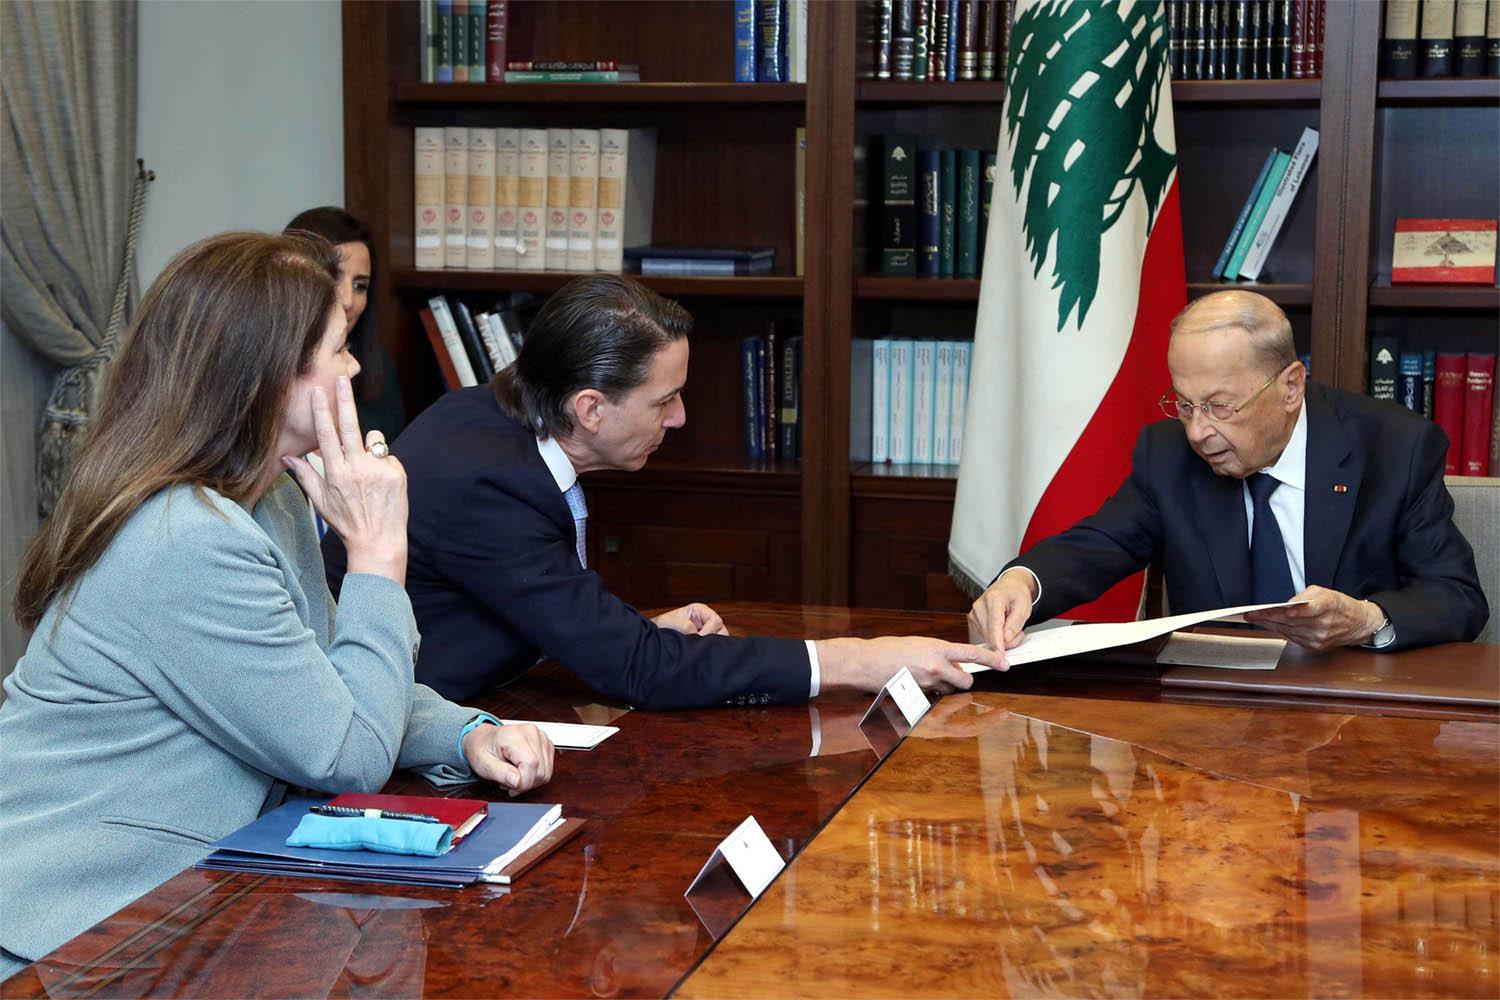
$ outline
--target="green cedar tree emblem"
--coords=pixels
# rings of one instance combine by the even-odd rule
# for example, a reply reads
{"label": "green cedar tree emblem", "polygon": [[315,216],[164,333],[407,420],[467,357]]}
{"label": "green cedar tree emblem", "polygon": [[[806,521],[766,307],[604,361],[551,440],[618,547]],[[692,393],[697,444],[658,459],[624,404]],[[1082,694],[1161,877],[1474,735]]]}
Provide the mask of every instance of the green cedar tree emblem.
{"label": "green cedar tree emblem", "polygon": [[[1148,232],[1175,167],[1175,156],[1157,143],[1154,134],[1160,88],[1167,84],[1167,36],[1164,9],[1158,2],[1119,3],[1096,0],[1043,0],[1020,14],[1013,27],[1007,74],[1007,120],[1011,138],[1010,174],[1018,200],[1024,199],[1023,229],[1034,276],[1039,275],[1054,237],[1056,241],[1054,288],[1060,288],[1058,331],[1076,305],[1080,327],[1098,289],[1101,236],[1118,220],[1138,183],[1148,206]],[[1022,193],[1027,171],[1032,171],[1029,188]]]}

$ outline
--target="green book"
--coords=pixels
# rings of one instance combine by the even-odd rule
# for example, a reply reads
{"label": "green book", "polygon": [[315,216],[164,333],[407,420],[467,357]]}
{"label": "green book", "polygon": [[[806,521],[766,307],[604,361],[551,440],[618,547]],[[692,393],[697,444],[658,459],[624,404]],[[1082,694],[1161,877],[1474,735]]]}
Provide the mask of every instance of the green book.
{"label": "green book", "polygon": [[453,0],[451,17],[452,25],[452,82],[468,82],[469,24],[467,0]]}
{"label": "green book", "polygon": [[978,268],[982,272],[994,187],[997,171],[997,158],[995,152],[985,152],[982,157],[981,166],[978,241],[977,251],[978,257]]}
{"label": "green book", "polygon": [[881,144],[882,165],[881,216],[881,273],[888,275],[916,275],[916,143],[911,135],[884,135]]}
{"label": "green book", "polygon": [[485,0],[469,0],[468,11],[469,27],[469,45],[467,58],[469,65],[468,82],[486,82],[486,26],[487,6]]}
{"label": "green book", "polygon": [[1291,161],[1290,154],[1278,150],[1275,161],[1272,165],[1234,251],[1224,270],[1223,277],[1227,280],[1233,280],[1238,277],[1241,268],[1255,240],[1277,188]]}
{"label": "green book", "polygon": [[979,194],[981,154],[978,149],[965,149],[958,152],[956,267],[956,276],[960,278],[973,278],[977,276],[978,263]]}
{"label": "green book", "polygon": [[946,149],[940,151],[939,206],[940,232],[940,260],[939,273],[940,277],[950,278],[954,275],[956,235],[956,202],[957,162],[956,150]]}

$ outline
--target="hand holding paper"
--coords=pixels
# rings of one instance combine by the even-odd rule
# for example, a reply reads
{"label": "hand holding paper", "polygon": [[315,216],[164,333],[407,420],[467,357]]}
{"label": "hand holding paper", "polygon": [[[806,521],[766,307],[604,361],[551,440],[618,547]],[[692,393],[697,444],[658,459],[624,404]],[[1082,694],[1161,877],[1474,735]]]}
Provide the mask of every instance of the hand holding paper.
{"label": "hand holding paper", "polygon": [[1386,619],[1384,612],[1372,602],[1355,599],[1335,590],[1313,586],[1301,592],[1289,604],[1259,612],[1247,613],[1246,620],[1284,637],[1288,640],[1315,652],[1368,642]]}

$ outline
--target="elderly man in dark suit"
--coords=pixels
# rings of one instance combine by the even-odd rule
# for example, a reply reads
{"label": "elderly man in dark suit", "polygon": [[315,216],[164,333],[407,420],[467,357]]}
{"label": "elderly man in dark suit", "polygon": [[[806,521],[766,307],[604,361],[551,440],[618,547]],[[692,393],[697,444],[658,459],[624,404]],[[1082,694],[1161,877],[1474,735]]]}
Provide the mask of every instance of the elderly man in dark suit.
{"label": "elderly man in dark suit", "polygon": [[1440,428],[1396,405],[1306,382],[1306,371],[1296,358],[1290,324],[1278,306],[1259,294],[1239,290],[1215,293],[1192,302],[1173,322],[1168,358],[1173,392],[1160,403],[1169,418],[1141,431],[1130,476],[1098,512],[1058,535],[1041,541],[1006,566],[970,611],[971,629],[999,648],[1017,644],[1026,621],[1050,618],[1089,600],[1154,560],[1162,564],[1170,606],[1175,613],[1299,598],[1306,605],[1248,615],[1255,623],[1315,651],[1356,644],[1391,650],[1475,638],[1489,617],[1470,547],[1452,523],[1453,503],[1442,480],[1448,441]]}
{"label": "elderly man in dark suit", "polygon": [[[877,690],[903,665],[923,687],[946,692],[970,686],[970,676],[955,664],[971,660],[1003,668],[1003,655],[974,646],[917,637],[807,641],[729,636],[718,614],[703,604],[688,605],[650,621],[612,594],[586,564],[586,505],[578,475],[596,469],[639,471],[670,429],[683,425],[691,320],[685,309],[626,277],[599,275],[576,279],[551,297],[535,318],[516,361],[487,384],[447,394],[413,422],[391,447],[407,470],[410,505],[407,586],[422,638],[415,675],[438,692],[468,695],[518,675],[543,655],[553,657],[603,694],[645,708],[800,702],[835,687]],[[337,591],[345,561],[341,543],[330,533],[324,547],[331,587]]]}

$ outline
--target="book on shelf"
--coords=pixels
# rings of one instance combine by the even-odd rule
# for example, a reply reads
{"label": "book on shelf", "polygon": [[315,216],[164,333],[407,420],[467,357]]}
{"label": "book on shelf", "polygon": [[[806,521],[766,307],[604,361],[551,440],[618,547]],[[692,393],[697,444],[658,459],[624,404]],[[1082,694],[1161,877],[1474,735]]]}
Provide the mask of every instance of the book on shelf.
{"label": "book on shelf", "polygon": [[459,387],[470,387],[478,384],[478,379],[461,335],[456,321],[445,297],[440,295],[429,298],[429,307],[436,324],[446,354]]}
{"label": "book on shelf", "polygon": [[466,266],[470,269],[493,269],[495,265],[495,225],[494,202],[496,190],[496,129],[471,127],[469,131],[468,178],[466,201],[467,228],[466,247]]}
{"label": "book on shelf", "polygon": [[753,463],[800,459],[801,353],[802,338],[799,324],[794,321],[771,324],[765,333],[743,337],[741,341],[741,398],[747,462]]}
{"label": "book on shelf", "polygon": [[1243,264],[1267,214],[1278,187],[1291,161],[1290,154],[1277,150],[1273,161],[1239,238],[1223,270],[1223,279],[1230,281],[1237,279]]}
{"label": "book on shelf", "polygon": [[955,271],[957,228],[957,207],[956,203],[957,173],[957,149],[945,149],[940,151],[940,172],[938,185],[939,203],[939,278],[953,278]]}
{"label": "book on shelf", "polygon": [[794,169],[795,213],[795,275],[801,277],[805,275],[806,196],[806,164],[807,142],[806,128],[799,126],[795,134]]}
{"label": "book on shelf", "polygon": [[451,391],[463,386],[451,359],[443,334],[438,325],[432,309],[428,307],[422,307],[418,313],[420,322],[426,335],[438,366],[445,390]]}
{"label": "book on shelf", "polygon": [[443,218],[444,202],[444,163],[443,132],[442,128],[418,127],[414,129],[414,199],[415,221],[413,245],[415,266],[419,268],[442,268],[444,263],[444,222]]}
{"label": "book on shelf", "polygon": [[1493,285],[1495,281],[1497,219],[1410,219],[1398,218],[1395,223],[1391,279],[1392,283],[1476,284]]}
{"label": "book on shelf", "polygon": [[1464,398],[1463,439],[1460,455],[1460,474],[1466,476],[1489,476],[1490,470],[1489,458],[1491,447],[1492,412],[1494,405],[1494,380],[1497,356],[1493,353],[1471,353],[1467,355]]}
{"label": "book on shelf", "polygon": [[1466,364],[1466,355],[1462,353],[1440,352],[1436,355],[1433,420],[1445,431],[1449,444],[1445,465],[1445,475],[1458,475],[1461,464],[1462,441],[1464,424],[1464,395]]}
{"label": "book on shelf", "polygon": [[1419,31],[1419,45],[1421,76],[1426,77],[1451,77],[1453,70],[1453,46],[1455,5],[1454,0],[1425,0],[1422,4]]}
{"label": "book on shelf", "polygon": [[504,83],[613,83],[640,82],[639,68],[635,66],[623,65],[616,69],[603,70],[597,69],[573,70],[505,70]]}
{"label": "book on shelf", "polygon": [[1239,270],[1239,279],[1252,280],[1259,278],[1271,250],[1305,178],[1313,163],[1318,147],[1319,133],[1311,127],[1305,127],[1271,199],[1266,213],[1252,238],[1250,247]]}
{"label": "book on shelf", "polygon": [[419,11],[418,52],[420,81],[428,83],[470,83],[497,82],[503,78],[508,30],[509,0],[418,0]]}
{"label": "book on shelf", "polygon": [[913,136],[886,134],[871,137],[871,145],[879,154],[877,170],[867,181],[880,195],[872,221],[874,255],[869,263],[873,272],[887,276],[976,277],[982,264],[984,231],[988,217],[988,197],[993,191],[995,154],[971,148],[962,150],[919,148]]}
{"label": "book on shelf", "polygon": [[504,69],[507,63],[507,49],[509,0],[489,0],[486,18],[486,38],[485,55],[487,80],[496,82],[504,80]]}
{"label": "book on shelf", "polygon": [[461,342],[467,355],[477,382],[488,382],[493,376],[496,370],[494,362],[466,303],[459,299],[450,311],[456,320]]}
{"label": "book on shelf", "polygon": [[623,254],[630,263],[628,269],[646,275],[687,275],[726,276],[768,274],[774,269],[775,248],[757,247],[752,248],[667,245],[649,244],[627,248]]}
{"label": "book on shelf", "polygon": [[466,220],[468,179],[469,128],[460,126],[445,126],[443,130],[444,140],[444,206],[443,210],[444,232],[444,267],[461,269],[466,266],[467,224]]}
{"label": "book on shelf", "polygon": [[779,453],[782,458],[800,460],[802,456],[801,443],[801,408],[802,336],[799,332],[783,338],[781,349],[782,355],[778,384],[780,388],[780,434]]}
{"label": "book on shelf", "polygon": [[1267,155],[1246,199],[1243,204],[1211,273],[1214,278],[1222,278],[1230,258],[1239,242],[1272,168],[1276,163],[1278,150],[1273,148]]}
{"label": "book on shelf", "polygon": [[956,221],[956,248],[955,275],[959,278],[976,278],[979,270],[978,243],[980,169],[982,159],[979,149],[961,149],[957,156]]}
{"label": "book on shelf", "polygon": [[1398,356],[1395,398],[1400,405],[1419,415],[1423,415],[1422,356],[1419,351],[1401,350]]}
{"label": "book on shelf", "polygon": [[782,82],[797,83],[807,83],[807,54],[808,8],[810,0],[786,0],[786,79]]}
{"label": "book on shelf", "polygon": [[451,0],[450,12],[451,22],[451,78],[454,83],[469,83],[469,53],[470,37],[469,0]]}
{"label": "book on shelf", "polygon": [[571,186],[571,128],[547,128],[547,154],[546,192],[547,206],[544,245],[546,270],[566,271],[568,264],[568,227]]}
{"label": "book on shelf", "polygon": [[569,168],[570,184],[566,269],[575,272],[588,272],[595,270],[595,240],[597,229],[597,199],[600,169],[600,134],[598,129],[571,128]]}
{"label": "book on shelf", "polygon": [[880,201],[879,221],[880,238],[877,244],[880,273],[890,275],[914,275],[916,271],[915,239],[916,215],[915,141],[911,136],[887,134],[879,137]]}
{"label": "book on shelf", "polygon": [[735,82],[756,83],[755,37],[756,31],[756,16],[754,0],[733,0],[735,69]]}
{"label": "book on shelf", "polygon": [[516,265],[519,269],[539,271],[546,269],[546,247],[548,164],[549,158],[547,129],[520,129],[520,145],[518,159]]}
{"label": "book on shelf", "polygon": [[863,6],[858,67],[860,78],[888,80],[946,82],[1003,79],[1012,5],[1006,0],[877,0]]}
{"label": "book on shelf", "polygon": [[1304,79],[1321,77],[1321,41],[1324,22],[1323,0],[1187,0],[1166,3],[1166,24],[1170,73],[1174,80]]}
{"label": "book on shelf", "polygon": [[918,199],[917,206],[917,261],[916,272],[919,276],[938,277],[940,261],[940,206],[939,185],[941,156],[939,151],[934,149],[920,149],[917,154]]}
{"label": "book on shelf", "polygon": [[956,465],[961,457],[971,346],[968,341],[882,338],[855,340],[851,346],[851,391],[850,460],[878,464]]}
{"label": "book on shelf", "polygon": [[590,71],[615,71],[625,69],[639,69],[634,64],[622,64],[615,60],[512,60],[505,63],[505,71],[548,71],[567,72]]}
{"label": "book on shelf", "polygon": [[1396,382],[1398,370],[1399,343],[1395,337],[1371,337],[1369,361],[1369,393],[1373,398],[1395,402],[1396,397]]}
{"label": "book on shelf", "polygon": [[1422,414],[1429,420],[1434,418],[1436,363],[1437,352],[1431,349],[1422,351],[1422,375],[1423,389]]}
{"label": "book on shelf", "polygon": [[1381,44],[1382,73],[1387,77],[1399,79],[1417,76],[1417,41],[1419,0],[1386,0],[1383,36]]}
{"label": "book on shelf", "polygon": [[1469,78],[1483,76],[1485,68],[1486,38],[1486,14],[1487,8],[1485,0],[1457,0],[1454,24],[1454,58],[1456,75]]}
{"label": "book on shelf", "polygon": [[495,129],[495,158],[493,266],[497,269],[515,269],[517,265],[517,248],[519,240],[519,187],[520,129],[502,127]]}
{"label": "book on shelf", "polygon": [[626,248],[651,243],[657,134],[653,128],[600,129],[598,213],[594,268],[599,271],[618,272],[623,271],[623,253]]}
{"label": "book on shelf", "polygon": [[787,71],[786,0],[755,0],[756,26],[756,82],[787,82]]}

